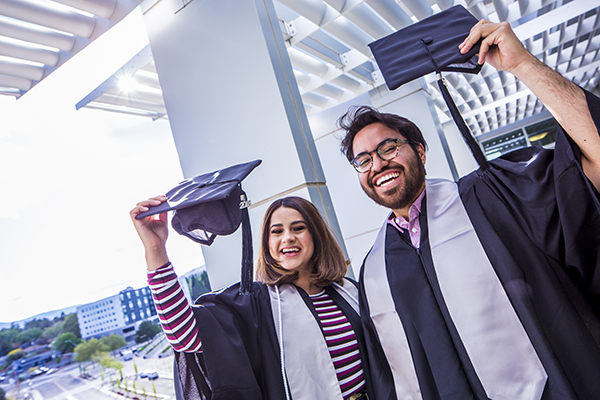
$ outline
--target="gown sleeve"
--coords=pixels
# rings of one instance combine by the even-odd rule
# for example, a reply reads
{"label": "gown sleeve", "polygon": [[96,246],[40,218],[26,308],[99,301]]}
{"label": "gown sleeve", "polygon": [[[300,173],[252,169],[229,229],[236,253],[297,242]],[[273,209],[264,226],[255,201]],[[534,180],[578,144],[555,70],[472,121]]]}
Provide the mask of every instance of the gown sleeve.
{"label": "gown sleeve", "polygon": [[260,400],[285,398],[277,338],[267,291],[264,285],[254,283],[250,294],[240,294],[238,283],[221,291],[206,294],[199,297],[192,309],[197,328],[203,343],[202,353],[175,353],[177,379],[181,382],[182,396],[185,400],[209,398],[213,400],[237,399]]}
{"label": "gown sleeve", "polygon": [[[585,175],[581,163],[581,151],[571,138],[559,127],[554,150],[534,146],[517,150],[502,156],[491,162],[491,168],[486,171],[478,171],[460,180],[459,186],[464,203],[474,199],[483,208],[485,217],[489,219],[497,234],[507,245],[517,259],[527,259],[529,249],[539,250],[546,256],[551,264],[560,265],[578,287],[598,316],[600,316],[600,204],[598,192]],[[600,99],[585,91],[589,109],[598,130],[600,124]],[[525,245],[516,239],[521,231],[531,244]]]}

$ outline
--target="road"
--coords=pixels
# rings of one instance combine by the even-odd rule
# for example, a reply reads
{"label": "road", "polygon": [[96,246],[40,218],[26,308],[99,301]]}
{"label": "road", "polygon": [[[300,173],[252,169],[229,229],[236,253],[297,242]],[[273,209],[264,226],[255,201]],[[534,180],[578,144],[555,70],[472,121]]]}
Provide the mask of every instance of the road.
{"label": "road", "polygon": [[[118,372],[111,370],[101,370],[97,363],[85,363],[85,371],[90,378],[82,378],[79,364],[75,363],[60,367],[54,372],[48,375],[44,374],[26,380],[18,384],[7,379],[0,385],[6,392],[8,398],[39,400],[101,400],[133,398],[137,397],[141,399],[175,400],[173,381],[173,358],[172,351],[162,352],[167,345],[166,341],[159,344],[149,352],[150,346],[140,354],[135,355],[132,360],[124,361],[121,356],[116,356],[117,360],[123,363],[123,373],[124,379],[120,381]],[[151,381],[139,378],[139,371],[154,370],[158,372],[159,378]],[[54,367],[48,363],[49,368]]]}

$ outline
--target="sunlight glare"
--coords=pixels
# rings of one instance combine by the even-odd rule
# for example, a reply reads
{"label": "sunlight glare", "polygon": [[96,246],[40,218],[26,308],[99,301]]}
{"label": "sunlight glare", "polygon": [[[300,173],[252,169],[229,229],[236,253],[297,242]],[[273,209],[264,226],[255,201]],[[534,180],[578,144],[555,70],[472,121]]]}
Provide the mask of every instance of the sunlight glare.
{"label": "sunlight glare", "polygon": [[122,76],[118,78],[118,82],[117,85],[119,90],[124,93],[129,94],[133,92],[135,92],[136,88],[138,85],[134,77],[130,75],[126,75],[128,76]]}

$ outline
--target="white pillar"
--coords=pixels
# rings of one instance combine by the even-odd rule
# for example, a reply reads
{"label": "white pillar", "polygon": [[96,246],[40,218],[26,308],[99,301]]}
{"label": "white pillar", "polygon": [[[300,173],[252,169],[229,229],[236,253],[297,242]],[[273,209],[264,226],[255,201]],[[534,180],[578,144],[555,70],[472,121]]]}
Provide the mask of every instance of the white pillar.
{"label": "white pillar", "polygon": [[[254,205],[250,212],[256,258],[262,217],[267,206],[276,198],[291,195],[298,195],[309,199],[318,207],[340,240],[341,235],[313,138],[281,33],[278,20],[271,0],[194,0],[183,6],[182,0],[162,0],[146,10],[145,17],[150,43],[183,173],[186,178],[255,159],[262,159],[263,163],[241,184]],[[241,235],[239,231],[230,237],[217,238],[212,246],[203,248],[208,272],[213,289],[238,281],[241,258]]]}

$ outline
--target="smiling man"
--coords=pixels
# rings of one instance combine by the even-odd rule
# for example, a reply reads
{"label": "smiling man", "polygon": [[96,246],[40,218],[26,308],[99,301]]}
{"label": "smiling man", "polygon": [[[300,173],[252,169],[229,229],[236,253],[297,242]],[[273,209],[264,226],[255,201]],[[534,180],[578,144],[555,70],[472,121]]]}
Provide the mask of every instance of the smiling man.
{"label": "smiling man", "polygon": [[419,129],[410,120],[363,106],[352,109],[337,122],[347,133],[340,146],[357,173],[362,188],[372,200],[392,210],[361,269],[361,314],[371,346],[369,358],[375,380],[393,382],[394,392],[376,393],[375,398],[396,399],[592,399],[600,393],[600,288],[600,135],[600,100],[559,75],[525,50],[507,23],[478,22],[460,47],[464,54],[482,37],[479,60],[511,73],[528,86],[561,125],[554,151],[534,146],[511,153],[455,182],[425,179],[426,143]]}

